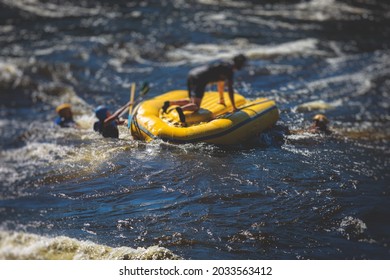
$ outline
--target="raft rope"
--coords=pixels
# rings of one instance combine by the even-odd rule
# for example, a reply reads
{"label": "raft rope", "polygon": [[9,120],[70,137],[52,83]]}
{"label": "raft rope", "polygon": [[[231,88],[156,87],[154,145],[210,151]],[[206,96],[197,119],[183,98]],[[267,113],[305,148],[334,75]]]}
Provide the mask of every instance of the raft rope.
{"label": "raft rope", "polygon": [[[162,137],[158,137],[141,125],[139,125],[135,118],[134,124],[138,131],[138,134],[142,132],[148,135],[152,139],[160,139],[167,142],[176,143],[180,144],[183,143],[191,143],[210,140],[211,139],[221,137],[243,126],[264,115],[272,111],[277,109],[276,105],[271,107],[264,110],[260,112],[240,123],[224,131],[214,134],[206,136],[190,139],[184,140],[172,138]],[[251,104],[249,104],[239,109],[244,109],[251,106],[260,104],[272,101],[270,100],[266,100]],[[220,119],[234,113],[230,113],[219,116]]]}

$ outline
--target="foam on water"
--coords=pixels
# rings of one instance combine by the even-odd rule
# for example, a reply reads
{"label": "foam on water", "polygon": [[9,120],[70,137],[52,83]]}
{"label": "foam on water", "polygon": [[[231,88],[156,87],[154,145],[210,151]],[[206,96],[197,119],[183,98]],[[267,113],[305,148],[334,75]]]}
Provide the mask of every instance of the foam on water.
{"label": "foam on water", "polygon": [[9,0],[3,0],[2,2],[8,6],[15,7],[26,12],[39,16],[52,18],[73,17],[89,15],[95,15],[99,13],[100,9],[98,8],[87,8],[80,6],[75,6],[74,3],[65,3],[61,5],[39,1],[40,0],[15,0],[17,1]]}
{"label": "foam on water", "polygon": [[52,143],[30,142],[20,148],[9,149],[0,152],[1,160],[0,176],[3,178],[1,183],[2,187],[1,195],[2,199],[22,196],[27,195],[27,190],[33,188],[34,184],[29,184],[24,187],[22,182],[28,178],[32,178],[48,172],[48,167],[53,167],[53,163],[66,156],[72,149],[70,146],[64,146]]}
{"label": "foam on water", "polygon": [[364,233],[367,229],[367,225],[360,219],[349,216],[343,218],[340,223],[340,227],[338,229],[339,233],[340,232],[348,238],[346,239],[352,239],[361,238]]}
{"label": "foam on water", "polygon": [[[371,10],[356,7],[340,2],[342,1],[328,0],[313,0],[311,1],[305,1],[300,3],[268,5],[255,8],[255,14],[262,17],[267,17],[271,18],[276,16],[285,20],[297,20],[319,22],[344,19],[354,19],[362,17],[368,17],[372,16]],[[307,27],[309,26],[314,29],[318,29],[318,26],[312,25],[304,25]]]}
{"label": "foam on water", "polygon": [[323,101],[324,100],[315,100],[317,101],[313,101],[301,104],[294,108],[298,112],[313,111],[317,111],[319,110],[324,111],[334,109],[338,106],[340,106],[342,105],[342,101],[340,100],[335,101],[331,103]]}
{"label": "foam on water", "polygon": [[0,84],[5,83],[15,82],[16,80],[21,78],[23,74],[23,72],[14,64],[0,61]]}
{"label": "foam on water", "polygon": [[64,236],[50,237],[20,232],[11,232],[0,230],[0,259],[7,260],[23,259],[32,260],[122,260],[173,260],[181,258],[170,251],[164,248],[156,246],[152,246],[147,248],[139,248],[135,249],[128,247],[121,247],[115,248],[98,244],[88,241],[82,241]]}
{"label": "foam on water", "polygon": [[307,2],[297,4],[296,6],[298,15],[300,15],[300,18],[308,19],[318,21],[324,21],[332,19],[344,19],[347,17],[354,18],[354,16],[366,16],[371,14],[369,10],[361,8],[354,7],[340,2],[335,0],[312,0]]}
{"label": "foam on water", "polygon": [[[153,245],[158,244],[190,259],[215,258],[222,259],[297,258],[384,258],[388,257],[388,199],[389,93],[388,12],[381,12],[388,6],[370,1],[293,1],[274,1],[264,4],[253,1],[150,1],[109,4],[103,1],[62,2],[1,0],[4,10],[0,38],[5,47],[0,50],[1,145],[0,158],[1,197],[0,218],[0,258],[31,259],[108,259],[143,258],[146,251],[152,251],[153,258],[161,258]],[[280,113],[279,129],[267,131],[248,144],[225,148],[204,144],[174,145],[160,141],[146,143],[132,140],[126,128],[120,126],[120,139],[104,139],[92,129],[95,118],[93,108],[99,104],[106,104],[113,111],[129,100],[129,83],[150,80],[151,88],[148,98],[185,85],[186,74],[193,65],[230,58],[240,52],[251,58],[247,67],[236,76],[235,90],[249,98],[268,97],[276,100]],[[62,102],[72,103],[76,120],[83,129],[62,129],[54,126],[55,107]],[[314,114],[326,111],[333,134],[318,135],[305,132]],[[369,239],[377,243],[360,242]]]}
{"label": "foam on water", "polygon": [[204,63],[218,59],[229,59],[238,53],[242,53],[246,55],[251,59],[264,59],[282,56],[306,55],[310,54],[315,55],[323,55],[325,53],[317,49],[318,40],[309,38],[296,41],[289,42],[278,45],[270,45],[264,46],[252,44],[245,40],[237,40],[219,45],[213,44],[188,44],[180,48],[174,50],[167,53],[167,57],[173,60],[183,60],[194,63]]}

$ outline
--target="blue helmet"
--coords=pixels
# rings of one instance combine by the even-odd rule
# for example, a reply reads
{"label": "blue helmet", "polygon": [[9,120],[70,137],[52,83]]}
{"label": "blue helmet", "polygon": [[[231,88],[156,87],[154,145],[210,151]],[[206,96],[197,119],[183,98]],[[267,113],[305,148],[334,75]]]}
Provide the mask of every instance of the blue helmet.
{"label": "blue helmet", "polygon": [[99,120],[103,120],[106,119],[108,110],[105,105],[101,105],[99,106],[95,109],[95,112],[96,116]]}

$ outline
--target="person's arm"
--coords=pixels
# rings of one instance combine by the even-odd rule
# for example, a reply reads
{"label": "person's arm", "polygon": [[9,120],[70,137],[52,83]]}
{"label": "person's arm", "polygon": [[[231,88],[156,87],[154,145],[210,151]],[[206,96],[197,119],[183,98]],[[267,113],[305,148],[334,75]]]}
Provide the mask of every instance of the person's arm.
{"label": "person's arm", "polygon": [[234,96],[233,81],[229,80],[228,83],[228,88],[229,98],[231,102],[233,108],[233,112],[237,111],[238,110],[236,106],[235,105]]}
{"label": "person's arm", "polygon": [[[119,109],[113,114],[104,120],[104,125],[106,125],[112,121],[118,118],[131,104],[130,100],[128,103],[127,103]],[[118,124],[122,124],[125,122],[121,122]]]}

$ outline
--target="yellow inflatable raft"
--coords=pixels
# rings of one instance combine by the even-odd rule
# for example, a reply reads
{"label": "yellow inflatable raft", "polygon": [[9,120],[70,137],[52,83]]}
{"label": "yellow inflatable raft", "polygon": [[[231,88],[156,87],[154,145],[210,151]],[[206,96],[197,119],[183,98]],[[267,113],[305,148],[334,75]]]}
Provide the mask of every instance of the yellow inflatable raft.
{"label": "yellow inflatable raft", "polygon": [[186,125],[181,124],[176,110],[171,106],[165,115],[162,111],[163,101],[188,98],[188,94],[186,90],[176,90],[164,94],[143,102],[138,105],[134,111],[130,127],[132,135],[136,139],[150,141],[154,139],[160,139],[174,143],[186,143],[205,142],[220,145],[230,145],[243,143],[250,138],[273,126],[279,118],[279,113],[274,101],[265,98],[261,98],[251,101],[246,100],[243,96],[235,93],[235,102],[240,111],[233,113],[229,113],[232,108],[227,92],[224,93],[225,96],[226,106],[218,104],[219,98],[218,92],[206,92],[202,101],[201,108],[197,113],[189,112],[184,112],[186,117]]}

